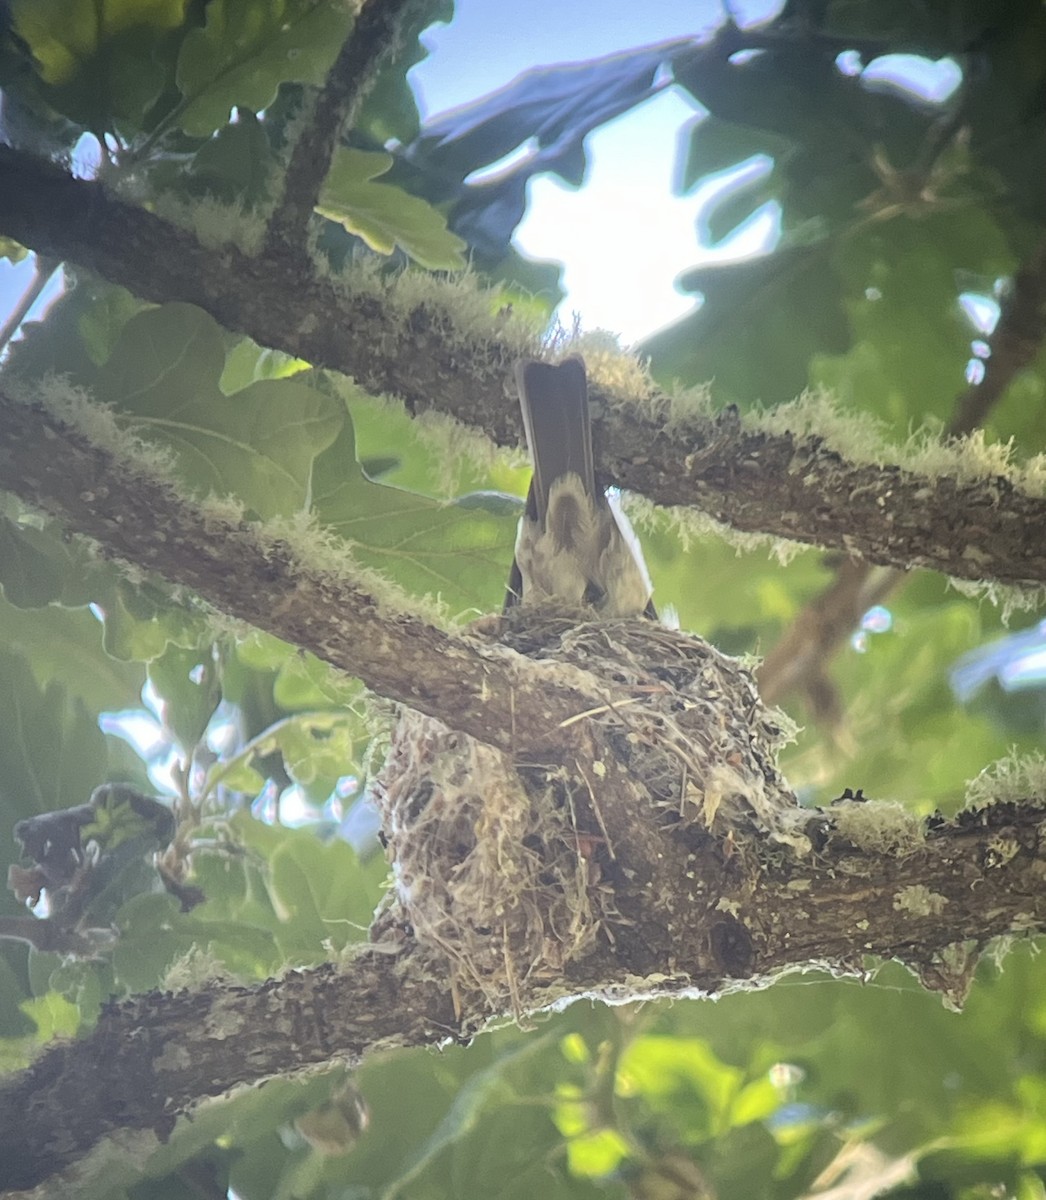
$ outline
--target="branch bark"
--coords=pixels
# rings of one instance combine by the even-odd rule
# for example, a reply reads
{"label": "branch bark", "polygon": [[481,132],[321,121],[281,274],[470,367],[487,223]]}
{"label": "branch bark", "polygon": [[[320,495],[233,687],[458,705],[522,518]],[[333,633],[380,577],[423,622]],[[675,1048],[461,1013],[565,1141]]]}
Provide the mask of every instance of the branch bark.
{"label": "branch bark", "polygon": [[296,247],[304,258],[305,234],[339,137],[344,129],[352,126],[360,107],[376,81],[380,67],[398,47],[404,19],[415,0],[369,0],[362,8],[321,92],[309,101],[311,113],[293,150],[285,177],[283,196],[271,219],[268,240],[268,252]]}
{"label": "branch bark", "polygon": [[[743,673],[698,641],[636,621],[629,636],[665,649],[663,660],[644,667],[634,654],[609,654],[596,676],[588,671],[593,645],[628,639],[611,624],[592,627],[573,654],[533,662],[503,647],[447,635],[412,617],[386,612],[350,580],[316,571],[245,523],[222,523],[31,406],[0,399],[0,477],[22,496],[47,503],[72,529],[103,540],[110,550],[191,587],[227,611],[308,648],[422,711],[441,717],[500,751],[501,773],[540,798],[570,778],[571,803],[554,809],[574,822],[552,847],[545,869],[561,869],[565,846],[577,857],[569,875],[596,915],[587,940],[537,964],[522,957],[512,968],[511,999],[468,984],[438,938],[422,936],[410,910],[393,908],[375,927],[376,944],[343,970],[327,965],[252,988],[218,985],[175,996],[152,994],[108,1008],[87,1038],[50,1048],[29,1070],[0,1087],[0,1187],[27,1187],[74,1163],[98,1141],[121,1129],[168,1131],[201,1097],[339,1057],[355,1061],[373,1044],[417,1045],[478,1032],[494,1014],[527,1012],[585,994],[614,999],[719,993],[764,982],[780,971],[813,963],[859,974],[865,954],[902,960],[953,1003],[962,1001],[981,946],[993,936],[1046,929],[1044,810],[1034,805],[1000,804],[920,829],[912,817],[890,807],[849,802],[820,812],[797,809],[767,754],[776,731]],[[488,778],[455,771],[465,751],[448,731],[431,771],[430,737],[408,745],[414,769],[438,791],[460,778],[487,824],[498,817]],[[429,795],[410,775],[400,793],[393,852],[399,854],[406,817],[430,811]],[[540,934],[561,924],[542,916],[539,891],[525,905]],[[688,689],[676,691],[687,645],[695,647]],[[495,888],[511,843],[494,836]],[[717,691],[713,665],[734,675],[733,692]],[[668,748],[664,731],[684,719],[695,721]],[[434,803],[460,827],[462,812],[445,798]],[[428,837],[429,844],[458,857],[454,839]],[[465,829],[483,824],[466,812]]]}
{"label": "branch bark", "polygon": [[501,749],[564,745],[571,741],[570,723],[577,714],[604,701],[598,681],[582,670],[552,679],[527,659],[477,637],[449,634],[416,617],[381,604],[350,578],[303,563],[290,545],[275,541],[247,522],[228,524],[207,515],[164,481],[143,475],[37,408],[0,395],[0,481],[4,487],[57,516],[69,530],[98,540],[110,555],[137,564],[169,582],[188,586],[220,610],[303,648],[360,679],[377,693],[433,716],[453,715],[456,728]]}
{"label": "branch bark", "polygon": [[[626,925],[551,981],[523,986],[524,1012],[572,997],[710,996],[754,986],[789,968],[813,964],[860,976],[866,955],[900,959],[955,1005],[962,1001],[983,944],[993,937],[1046,929],[1045,811],[1034,804],[1000,804],[962,814],[954,824],[933,820],[908,846],[856,844],[850,825],[855,807],[874,831],[877,804],[810,810],[808,827],[817,841],[817,854],[800,855],[768,840],[703,838],[679,828],[663,836],[655,870],[658,886],[647,890],[640,937]],[[250,988],[220,983],[176,995],[153,993],[109,1006],[88,1036],[48,1048],[30,1068],[0,1085],[0,1189],[31,1187],[80,1159],[95,1143],[119,1130],[153,1130],[163,1139],[196,1102],[238,1086],[336,1059],[356,1062],[371,1045],[426,1045],[478,1031],[492,1016],[476,995],[455,1001],[425,947],[409,941],[396,954],[366,947],[344,968],[326,964]]]}
{"label": "branch bark", "polygon": [[[0,230],[37,251],[84,266],[152,301],[182,300],[199,305],[227,327],[313,363],[345,372],[371,392],[397,394],[413,413],[435,409],[481,429],[500,445],[520,445],[522,432],[516,406],[506,402],[505,383],[512,360],[533,348],[498,336],[495,325],[485,338],[457,326],[453,303],[420,302],[396,318],[372,292],[352,294],[303,267],[293,255],[274,253],[256,259],[229,245],[217,252],[203,248],[190,234],[30,156],[0,147]],[[593,387],[593,398],[607,413],[598,433],[606,476],[661,505],[695,505],[732,527],[843,550],[882,565],[928,567],[962,578],[1025,584],[1046,581],[1046,548],[1025,532],[1046,522],[1046,499],[1023,492],[1005,478],[960,479],[922,476],[895,467],[851,462],[816,439],[746,429],[730,411],[667,430],[659,414],[627,405]]]}

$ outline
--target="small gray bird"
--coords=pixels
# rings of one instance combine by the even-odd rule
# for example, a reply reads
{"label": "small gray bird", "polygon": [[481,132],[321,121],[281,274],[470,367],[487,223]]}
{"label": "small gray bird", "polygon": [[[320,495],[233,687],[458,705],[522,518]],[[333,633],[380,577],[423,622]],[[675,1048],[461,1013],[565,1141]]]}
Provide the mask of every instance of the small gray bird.
{"label": "small gray bird", "polygon": [[550,600],[593,608],[599,616],[616,617],[643,615],[657,619],[651,599],[652,587],[636,536],[623,512],[596,483],[585,371],[581,358],[572,357],[555,366],[536,361],[518,363],[515,370],[526,436],[534,468],[524,514],[520,521],[505,607]]}

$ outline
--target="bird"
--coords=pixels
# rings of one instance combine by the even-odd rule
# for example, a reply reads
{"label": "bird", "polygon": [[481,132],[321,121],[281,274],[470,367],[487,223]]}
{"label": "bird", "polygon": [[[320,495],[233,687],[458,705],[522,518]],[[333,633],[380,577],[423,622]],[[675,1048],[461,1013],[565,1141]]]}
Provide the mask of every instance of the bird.
{"label": "bird", "polygon": [[597,617],[657,617],[651,598],[652,586],[639,543],[627,517],[596,481],[584,361],[575,356],[554,365],[535,360],[516,363],[515,374],[527,443],[533,464],[533,474],[519,527],[504,608],[551,602],[593,611]]}

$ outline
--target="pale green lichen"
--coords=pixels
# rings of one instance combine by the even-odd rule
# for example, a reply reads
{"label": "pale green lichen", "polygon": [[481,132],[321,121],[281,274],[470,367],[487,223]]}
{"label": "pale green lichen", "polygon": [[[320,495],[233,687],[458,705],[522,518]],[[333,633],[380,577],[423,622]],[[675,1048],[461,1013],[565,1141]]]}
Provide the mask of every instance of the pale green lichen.
{"label": "pale green lichen", "polygon": [[972,808],[977,808],[996,803],[1029,803],[1046,806],[1046,756],[1040,753],[1021,756],[1014,750],[1007,756],[987,766],[973,779],[968,782],[966,788],[966,806]]}
{"label": "pale green lichen", "polygon": [[[244,205],[225,203],[212,196],[204,196],[190,200],[170,192],[150,193],[149,203],[156,215],[170,223],[191,233],[202,247],[220,253],[224,247],[235,246],[250,257],[256,256],[264,245],[268,227],[264,213],[253,211]],[[133,198],[128,189],[120,188],[126,198]]]}
{"label": "pale green lichen", "polygon": [[214,532],[239,525],[245,518],[246,509],[243,503],[233,495],[220,496],[212,494],[196,501],[203,521],[204,528],[209,532]]}
{"label": "pale green lichen", "polygon": [[193,945],[186,953],[174,961],[168,969],[161,985],[162,990],[172,992],[182,990],[198,989],[210,982],[229,982],[232,976],[225,963],[210,950]]}
{"label": "pale green lichen", "polygon": [[[435,409],[431,409],[409,418],[400,401],[392,397],[364,392],[350,379],[332,371],[323,373],[324,380],[331,392],[344,402],[351,416],[368,412],[387,418],[386,422],[392,429],[410,427],[404,438],[416,438],[424,454],[434,494],[444,498],[456,497],[460,491],[460,480],[468,473],[489,474],[506,455],[515,466],[526,461],[522,450],[501,452],[484,432]],[[402,448],[405,455],[410,453],[409,445]]]}
{"label": "pale green lichen", "polygon": [[854,463],[872,463],[880,466],[897,459],[899,448],[888,443],[883,424],[867,412],[846,410],[828,389],[809,389],[793,400],[768,409],[756,409],[744,414],[742,419],[745,429],[773,436],[790,436],[797,441],[813,437],[820,439],[824,445]]}
{"label": "pale green lichen", "polygon": [[292,549],[297,563],[304,568],[334,579],[342,578],[351,586],[366,592],[386,615],[407,612],[442,628],[451,628],[452,622],[442,601],[431,595],[412,595],[379,571],[360,564],[355,555],[354,544],[324,527],[309,513],[299,513],[288,517],[275,518],[261,523],[256,527],[256,535],[263,551],[267,542],[274,548],[287,546]]}
{"label": "pale green lichen", "polygon": [[[150,210],[163,219],[192,234],[202,247],[215,251],[232,245],[253,257],[263,248],[268,232],[268,224],[277,197],[282,195],[286,164],[274,156],[269,166],[263,190],[271,199],[266,204],[248,205],[239,200],[230,202],[209,194],[192,197],[170,190],[157,190],[154,179],[133,162],[130,166],[105,162],[98,176],[112,193],[124,200]],[[285,146],[288,139],[295,140],[300,130],[301,112],[289,120],[285,128]]]}
{"label": "pale green lichen", "polygon": [[947,477],[966,484],[1004,478],[1014,488],[1032,497],[1046,496],[1046,460],[1040,454],[1019,465],[1016,461],[1013,442],[990,442],[982,429],[960,438],[944,438],[941,424],[931,421],[913,432],[903,444],[890,440],[886,426],[869,413],[844,409],[836,397],[826,389],[812,389],[790,402],[768,410],[755,410],[741,417],[745,428],[777,436],[788,434],[797,439],[815,438],[853,464],[891,465],[932,480]]}
{"label": "pale green lichen", "polygon": [[94,401],[84,390],[73,385],[65,376],[49,374],[32,383],[15,378],[8,387],[12,395],[27,402],[38,403],[55,419],[77,431],[93,445],[108,452],[127,466],[133,466],[140,474],[172,479],[175,459],[170,451],[147,442],[121,425],[111,407]]}
{"label": "pale green lichen", "polygon": [[922,845],[924,838],[922,819],[896,802],[869,802],[843,801],[831,807],[832,822],[837,832],[856,847],[871,853],[882,854],[900,858],[912,853]]}
{"label": "pale green lichen", "polygon": [[[236,497],[212,495],[200,499],[187,491],[176,473],[173,456],[122,427],[110,407],[92,402],[86,393],[59,376],[49,376],[31,388],[19,388],[19,397],[39,402],[53,417],[81,434],[94,445],[110,453],[123,472],[165,485],[199,512],[203,529],[216,533],[242,525],[244,508]],[[366,591],[386,613],[409,612],[444,628],[452,624],[438,599],[410,595],[378,571],[358,564],[352,543],[321,526],[311,514],[301,513],[251,525],[261,551],[290,548],[300,568],[346,580],[346,585]]]}
{"label": "pale green lichen", "polygon": [[703,540],[713,538],[732,547],[737,555],[762,552],[784,567],[798,556],[813,549],[807,544],[781,538],[773,534],[755,533],[738,530],[717,520],[699,509],[679,506],[659,506],[639,493],[623,493],[622,507],[638,530],[645,531],[667,528],[671,535],[679,540],[684,553],[688,553]]}
{"label": "pale green lichen", "polygon": [[594,388],[607,394],[612,404],[623,401],[644,410],[659,393],[645,365],[633,355],[621,350],[612,336],[601,330],[587,333],[578,332],[556,347],[557,357],[563,358],[577,353],[584,359],[587,375]]}
{"label": "pale green lichen", "polygon": [[703,384],[686,388],[677,386],[670,389],[660,388],[651,375],[647,363],[632,353],[621,349],[614,337],[601,331],[586,333],[576,330],[568,337],[555,345],[555,357],[564,357],[572,353],[581,354],[585,361],[587,374],[595,389],[604,395],[610,409],[635,408],[646,418],[656,422],[672,433],[683,432],[695,422],[705,422],[714,418],[717,410],[712,400],[710,384]]}
{"label": "pale green lichen", "polygon": [[414,336],[405,326],[419,309],[427,310],[430,325],[438,328],[441,344],[451,357],[459,350],[463,361],[477,361],[489,356],[491,375],[507,375],[515,359],[541,354],[541,326],[532,314],[513,307],[502,290],[485,285],[474,272],[467,270],[451,276],[415,270],[390,271],[387,262],[372,254],[356,254],[346,266],[336,270],[322,254],[313,252],[312,260],[318,277],[326,279],[349,304],[366,298],[377,302],[382,308],[382,335],[389,341],[385,351],[391,356],[404,353]]}
{"label": "pale green lichen", "polygon": [[948,585],[965,598],[973,600],[986,600],[994,607],[1001,609],[1001,618],[1004,625],[1008,625],[1013,615],[1018,612],[1036,611],[1046,605],[1046,585],[1023,586],[1004,584],[989,579],[975,580],[949,577]]}
{"label": "pale green lichen", "polygon": [[941,894],[933,892],[923,884],[905,886],[894,895],[893,909],[918,917],[937,916],[942,914],[948,903],[947,898]]}
{"label": "pale green lichen", "polygon": [[[501,455],[497,448],[484,433],[436,410],[428,410],[414,419],[415,430],[440,465],[437,481],[438,493],[449,498],[460,493],[461,479],[469,469],[485,475],[494,469]],[[521,466],[527,461],[524,452],[520,449],[503,452],[513,468]]]}

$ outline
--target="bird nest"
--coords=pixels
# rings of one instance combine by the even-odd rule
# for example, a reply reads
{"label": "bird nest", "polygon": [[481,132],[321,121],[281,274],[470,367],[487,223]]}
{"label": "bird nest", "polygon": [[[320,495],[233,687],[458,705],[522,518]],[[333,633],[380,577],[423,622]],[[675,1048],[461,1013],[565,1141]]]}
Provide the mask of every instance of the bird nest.
{"label": "bird nest", "polygon": [[730,835],[742,828],[794,843],[801,839],[796,801],[776,767],[777,750],[792,730],[782,715],[763,706],[748,668],[699,639],[640,619],[577,623],[576,615],[522,610],[499,623],[498,641],[534,660],[568,664],[575,683],[578,667],[593,676],[593,694],[607,698],[580,715],[577,753],[525,762],[412,710],[402,710],[387,761],[375,787],[396,889],[378,927],[397,924],[451,960],[456,989],[479,990],[496,1010],[508,1001],[518,1013],[521,989],[561,976],[564,966],[596,946],[602,931],[611,942],[619,911],[603,862],[622,812],[644,824],[652,846],[695,825],[705,836]]}

